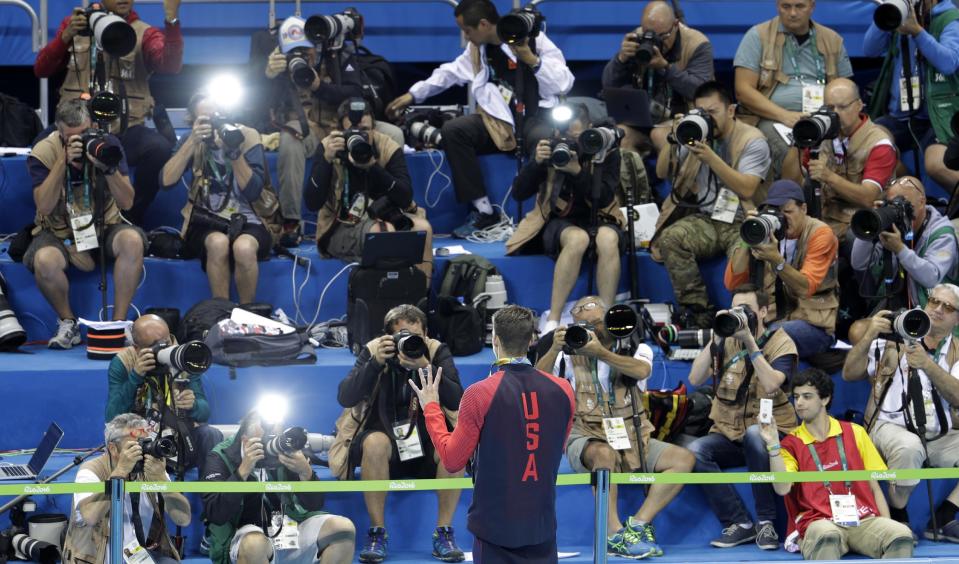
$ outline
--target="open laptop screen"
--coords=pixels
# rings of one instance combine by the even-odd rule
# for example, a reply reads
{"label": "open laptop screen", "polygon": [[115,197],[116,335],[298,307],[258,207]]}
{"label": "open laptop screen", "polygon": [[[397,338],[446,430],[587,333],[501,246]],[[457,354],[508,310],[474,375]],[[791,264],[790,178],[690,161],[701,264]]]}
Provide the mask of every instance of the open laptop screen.
{"label": "open laptop screen", "polygon": [[55,449],[61,440],[64,434],[61,428],[54,422],[49,426],[35,452],[27,465],[35,475],[40,473]]}

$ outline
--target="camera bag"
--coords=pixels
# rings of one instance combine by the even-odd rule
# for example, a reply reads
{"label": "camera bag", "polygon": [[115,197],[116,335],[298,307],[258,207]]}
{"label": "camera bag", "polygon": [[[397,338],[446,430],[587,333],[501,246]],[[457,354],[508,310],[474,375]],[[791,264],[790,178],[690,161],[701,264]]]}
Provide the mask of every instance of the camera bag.
{"label": "camera bag", "polygon": [[291,333],[275,335],[250,333],[239,334],[227,331],[226,326],[233,323],[227,319],[212,325],[203,342],[211,349],[214,363],[234,367],[263,366],[272,366],[296,364],[315,364],[317,356],[305,332],[298,330]]}
{"label": "camera bag", "polygon": [[211,298],[200,302],[190,308],[183,317],[176,333],[178,341],[182,343],[194,340],[203,340],[206,334],[215,324],[224,319],[228,319],[232,311],[237,305],[229,300],[221,298]]}
{"label": "camera bag", "polygon": [[481,351],[485,344],[486,328],[486,302],[491,295],[485,293],[488,276],[499,273],[492,263],[483,257],[472,255],[467,255],[452,258],[448,261],[436,300],[436,307],[431,313],[430,325],[435,337],[446,343],[453,355],[460,356],[475,354]]}
{"label": "camera bag", "polygon": [[29,147],[34,144],[34,140],[41,132],[43,128],[39,118],[33,108],[14,97],[0,93],[0,146],[9,147]]}
{"label": "camera bag", "polygon": [[412,304],[425,311],[427,299],[427,281],[424,273],[413,266],[405,266],[400,268],[372,268],[358,267],[351,272],[348,283],[347,325],[349,346],[355,355],[370,340],[381,333],[384,317],[389,310],[399,305]]}

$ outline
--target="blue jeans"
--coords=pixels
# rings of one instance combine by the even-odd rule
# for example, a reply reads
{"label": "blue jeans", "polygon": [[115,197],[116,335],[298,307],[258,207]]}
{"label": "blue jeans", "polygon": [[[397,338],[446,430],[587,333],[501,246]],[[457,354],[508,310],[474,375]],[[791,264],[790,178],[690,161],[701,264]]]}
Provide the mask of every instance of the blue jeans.
{"label": "blue jeans", "polygon": [[804,360],[811,356],[829,349],[834,343],[834,336],[827,334],[824,329],[812,325],[804,320],[792,320],[774,323],[769,327],[774,330],[782,328],[795,343],[799,359]]}
{"label": "blue jeans", "polygon": [[[752,425],[747,429],[743,442],[734,442],[720,433],[712,433],[697,439],[687,447],[695,456],[697,461],[694,472],[719,472],[727,468],[745,465],[750,472],[768,472],[770,468],[768,454],[765,443],[760,434],[758,425]],[[702,485],[703,491],[712,510],[724,528],[734,524],[752,522],[752,518],[742,499],[731,484]],[[776,494],[770,484],[752,484],[758,521],[774,521],[776,517]]]}

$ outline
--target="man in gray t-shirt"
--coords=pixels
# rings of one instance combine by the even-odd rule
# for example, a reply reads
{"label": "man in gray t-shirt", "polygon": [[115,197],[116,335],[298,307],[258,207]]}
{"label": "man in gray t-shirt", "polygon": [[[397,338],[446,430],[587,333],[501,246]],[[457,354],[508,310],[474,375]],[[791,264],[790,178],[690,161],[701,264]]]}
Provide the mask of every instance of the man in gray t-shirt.
{"label": "man in gray t-shirt", "polygon": [[[827,76],[827,61],[817,48],[817,34],[836,34],[831,30],[811,21],[815,1],[811,0],[777,0],[779,28],[784,34],[781,70],[788,82],[776,82],[773,91],[767,95],[763,92],[767,74],[777,69],[762,68],[762,29],[770,22],[765,22],[752,27],[744,36],[734,57],[736,96],[742,107],[760,118],[756,125],[768,139],[772,153],[773,165],[773,179],[788,178],[803,183],[797,153],[774,127],[777,123],[790,130],[800,118],[823,105],[825,84],[835,76]],[[851,77],[853,73],[848,54],[843,44],[836,61],[836,76]]]}
{"label": "man in gray t-shirt", "polygon": [[[695,208],[694,212],[670,223],[671,214],[664,205],[666,219],[654,238],[653,252],[659,254],[669,274],[678,304],[683,310],[685,326],[711,327],[713,318],[706,289],[698,268],[697,260],[716,256],[724,252],[729,256],[739,242],[739,229],[744,217],[743,201],[750,202],[764,181],[771,163],[769,145],[756,129],[735,120],[735,106],[728,91],[719,83],[712,81],[699,86],[694,96],[695,106],[711,117],[715,124],[714,140],[709,143],[695,142],[679,147],[677,160],[674,146],[668,146],[661,151],[657,165],[657,175],[665,179],[673,171],[683,171],[683,165],[692,153],[702,162],[695,176],[695,193],[685,187],[674,193],[682,202],[678,206]],[[731,154],[734,134],[747,139],[737,159]]]}

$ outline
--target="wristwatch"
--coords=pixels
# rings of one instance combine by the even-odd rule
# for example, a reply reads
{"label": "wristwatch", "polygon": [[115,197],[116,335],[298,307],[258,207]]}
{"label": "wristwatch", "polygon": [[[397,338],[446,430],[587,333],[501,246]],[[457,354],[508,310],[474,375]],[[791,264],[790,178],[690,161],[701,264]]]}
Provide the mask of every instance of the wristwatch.
{"label": "wristwatch", "polygon": [[165,20],[165,23],[169,25],[174,26],[178,24],[180,19],[175,17],[175,18],[167,20]]}
{"label": "wristwatch", "polygon": [[776,265],[774,268],[777,273],[781,273],[783,271],[786,264],[785,260],[783,260],[783,261]]}

